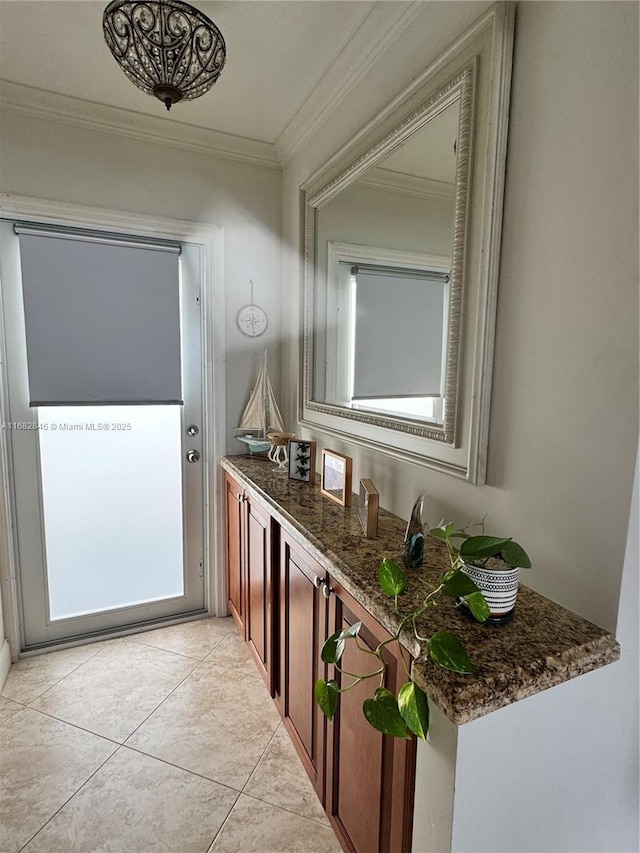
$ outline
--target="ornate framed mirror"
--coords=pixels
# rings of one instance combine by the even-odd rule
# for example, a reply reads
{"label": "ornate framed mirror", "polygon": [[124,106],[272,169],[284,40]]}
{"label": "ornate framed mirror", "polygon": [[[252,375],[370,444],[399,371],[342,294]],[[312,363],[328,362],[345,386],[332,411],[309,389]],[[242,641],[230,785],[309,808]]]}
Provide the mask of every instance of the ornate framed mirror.
{"label": "ornate framed mirror", "polygon": [[403,93],[302,187],[304,204],[304,258],[305,272],[303,358],[299,417],[302,424],[477,483],[484,482],[487,441],[513,37],[513,4],[496,3]]}

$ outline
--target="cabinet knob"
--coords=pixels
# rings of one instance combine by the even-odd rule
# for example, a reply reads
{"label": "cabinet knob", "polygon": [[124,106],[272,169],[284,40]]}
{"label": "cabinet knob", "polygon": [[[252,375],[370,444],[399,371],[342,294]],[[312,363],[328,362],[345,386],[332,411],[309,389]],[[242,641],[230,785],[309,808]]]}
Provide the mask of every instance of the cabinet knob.
{"label": "cabinet knob", "polygon": [[322,586],[322,592],[323,596],[327,599],[329,599],[331,594],[335,591],[331,588],[325,583],[323,583]]}
{"label": "cabinet knob", "polygon": [[320,589],[324,582],[323,581],[319,576],[315,575],[314,576],[313,583],[316,588],[316,589]]}

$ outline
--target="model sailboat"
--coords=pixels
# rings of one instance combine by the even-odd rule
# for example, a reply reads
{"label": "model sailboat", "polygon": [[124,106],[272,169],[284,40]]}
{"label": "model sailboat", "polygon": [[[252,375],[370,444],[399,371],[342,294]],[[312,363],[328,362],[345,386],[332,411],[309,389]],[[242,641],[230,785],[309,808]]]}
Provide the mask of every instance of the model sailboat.
{"label": "model sailboat", "polygon": [[251,453],[263,453],[271,447],[267,432],[284,432],[284,425],[267,372],[267,354],[265,350],[264,358],[259,370],[257,380],[236,432],[236,438],[247,445]]}

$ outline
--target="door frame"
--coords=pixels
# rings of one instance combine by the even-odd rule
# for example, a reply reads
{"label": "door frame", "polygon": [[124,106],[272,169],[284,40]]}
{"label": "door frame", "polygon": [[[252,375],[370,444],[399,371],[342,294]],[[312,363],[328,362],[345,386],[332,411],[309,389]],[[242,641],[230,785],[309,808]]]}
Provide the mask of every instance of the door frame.
{"label": "door frame", "polygon": [[[206,464],[203,468],[205,592],[205,608],[210,615],[222,616],[227,614],[224,551],[224,502],[220,501],[222,472],[219,462],[226,450],[224,230],[216,225],[57,202],[9,194],[0,194],[0,219],[26,219],[32,222],[159,238],[177,242],[194,244],[199,248],[202,289],[201,296],[202,386],[203,412],[203,447]],[[23,641],[19,599],[16,531],[12,463],[7,430],[0,430],[0,582],[5,631],[13,663],[20,657]],[[8,393],[2,283],[0,279],[0,420],[8,421]],[[131,633],[134,628],[112,631],[112,636]],[[0,669],[3,668],[2,644],[5,638],[0,636]],[[56,647],[72,646],[79,642],[71,640]]]}

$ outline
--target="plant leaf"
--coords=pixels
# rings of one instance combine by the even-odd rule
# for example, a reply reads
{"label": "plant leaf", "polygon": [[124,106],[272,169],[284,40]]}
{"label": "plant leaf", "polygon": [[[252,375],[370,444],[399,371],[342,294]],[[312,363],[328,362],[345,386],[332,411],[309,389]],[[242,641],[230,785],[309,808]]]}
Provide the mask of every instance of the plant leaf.
{"label": "plant leaf", "polygon": [[461,545],[459,551],[461,557],[468,561],[487,558],[499,555],[503,549],[511,540],[510,538],[501,538],[481,535],[469,537]]}
{"label": "plant leaf", "polygon": [[430,657],[439,665],[448,670],[462,674],[470,674],[474,672],[474,667],[466,651],[458,639],[446,631],[439,631],[434,633],[428,642],[428,649]]}
{"label": "plant leaf", "polygon": [[430,529],[430,534],[435,537],[441,539],[446,539],[448,535],[447,531],[445,527],[441,526],[442,527],[435,527]]}
{"label": "plant leaf", "polygon": [[363,704],[363,711],[367,720],[376,730],[394,737],[410,738],[410,733],[400,713],[395,695],[387,689],[382,687],[377,689],[373,698],[366,699]]}
{"label": "plant leaf", "polygon": [[531,568],[531,562],[529,557],[522,547],[511,539],[501,551],[502,558],[512,567]]}
{"label": "plant leaf", "polygon": [[334,664],[339,660],[343,653],[345,644],[345,641],[342,635],[343,631],[337,631],[326,640],[321,651],[321,658],[325,663]]}
{"label": "plant leaf", "polygon": [[337,684],[334,679],[327,682],[322,679],[316,681],[314,690],[315,698],[318,705],[327,718],[332,721],[334,717],[338,702],[339,694],[339,689]]}
{"label": "plant leaf", "polygon": [[346,629],[343,629],[341,633],[344,639],[357,636],[362,626],[362,621],[356,621],[350,626]]}
{"label": "plant leaf", "polygon": [[429,532],[436,537],[444,540],[454,538],[464,538],[462,539],[470,538],[470,535],[464,531],[455,530],[454,524],[450,522],[446,524],[442,523],[436,527],[430,529]]}
{"label": "plant leaf", "polygon": [[464,596],[464,600],[469,607],[470,610],[475,619],[480,622],[485,622],[488,618],[490,614],[490,610],[485,598],[481,592],[477,591],[468,595]]}
{"label": "plant leaf", "polygon": [[478,587],[471,578],[459,569],[453,572],[450,577],[445,576],[445,581],[443,585],[442,591],[444,595],[454,598],[463,597],[479,591]]}
{"label": "plant leaf", "polygon": [[403,592],[406,587],[406,577],[403,569],[393,561],[385,557],[380,565],[379,574],[379,581],[383,592],[390,597],[395,597]]}
{"label": "plant leaf", "polygon": [[424,691],[413,682],[409,681],[400,688],[397,701],[400,714],[409,729],[419,737],[426,741],[429,726],[429,706],[427,697]]}
{"label": "plant leaf", "polygon": [[328,638],[325,642],[319,655],[325,663],[337,663],[340,659],[344,650],[344,644],[346,640],[357,635],[362,627],[362,622],[354,622],[353,624],[341,631],[337,631]]}
{"label": "plant leaf", "polygon": [[344,651],[345,645],[345,640],[354,637],[359,633],[362,624],[359,620],[347,628],[336,632],[327,639],[324,644],[321,653],[322,660],[327,663],[334,664],[340,659]]}

